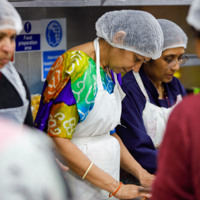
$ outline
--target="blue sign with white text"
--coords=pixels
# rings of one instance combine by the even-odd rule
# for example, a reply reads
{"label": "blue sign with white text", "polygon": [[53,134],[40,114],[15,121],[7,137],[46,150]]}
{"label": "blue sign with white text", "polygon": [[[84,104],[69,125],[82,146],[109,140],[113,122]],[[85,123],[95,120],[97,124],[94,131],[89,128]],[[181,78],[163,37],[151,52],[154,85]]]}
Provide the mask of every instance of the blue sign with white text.
{"label": "blue sign with white text", "polygon": [[62,39],[62,28],[59,22],[55,20],[54,20],[50,22],[49,23],[46,29],[46,38],[47,42],[51,47],[55,47],[59,45]]}
{"label": "blue sign with white text", "polygon": [[54,51],[44,51],[43,54],[43,72],[42,76],[43,80],[45,80],[49,71],[49,70],[58,57],[64,53],[66,51],[64,50],[56,50]]}
{"label": "blue sign with white text", "polygon": [[24,35],[18,35],[16,38],[16,51],[31,51],[40,50],[40,34],[26,34]]}

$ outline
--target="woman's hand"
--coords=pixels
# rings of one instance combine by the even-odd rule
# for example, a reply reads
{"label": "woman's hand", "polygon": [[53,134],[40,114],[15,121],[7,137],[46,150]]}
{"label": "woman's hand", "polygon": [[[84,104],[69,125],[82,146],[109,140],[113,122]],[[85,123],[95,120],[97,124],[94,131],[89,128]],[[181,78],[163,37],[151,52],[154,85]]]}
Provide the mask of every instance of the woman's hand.
{"label": "woman's hand", "polygon": [[144,188],[143,187],[129,184],[122,184],[120,189],[119,190],[114,196],[119,199],[133,199],[139,197],[149,198],[151,197],[151,195],[147,190],[147,193],[144,189],[144,191],[140,188]]}
{"label": "woman's hand", "polygon": [[156,176],[149,173],[145,170],[143,169],[139,174],[139,178],[140,184],[144,187],[151,187],[153,180],[154,182],[155,177]]}
{"label": "woman's hand", "polygon": [[149,173],[143,168],[142,167],[134,158],[128,151],[124,144],[123,143],[120,137],[115,133],[111,135],[114,137],[118,140],[118,141],[120,145],[121,151],[121,165],[122,169],[123,169],[134,176],[139,180],[141,185],[145,187],[151,187],[151,185],[153,181],[155,176]]}

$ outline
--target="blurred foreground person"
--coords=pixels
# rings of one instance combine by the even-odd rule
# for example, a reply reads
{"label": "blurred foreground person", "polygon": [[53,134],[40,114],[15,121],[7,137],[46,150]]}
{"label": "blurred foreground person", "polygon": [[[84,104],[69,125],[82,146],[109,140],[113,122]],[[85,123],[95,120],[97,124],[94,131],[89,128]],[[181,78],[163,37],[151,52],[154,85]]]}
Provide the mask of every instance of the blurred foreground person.
{"label": "blurred foreground person", "polygon": [[16,122],[20,124],[25,124],[33,127],[33,119],[31,111],[31,99],[30,95],[29,90],[21,74],[19,74],[11,62],[10,62],[13,57],[15,49],[15,41],[16,35],[20,33],[22,29],[22,21],[16,9],[6,0],[0,0],[0,116]]}
{"label": "blurred foreground person", "polygon": [[[200,128],[199,124],[200,116],[200,95],[192,95],[187,97],[174,109],[169,118],[164,138],[160,148],[158,164],[158,169],[155,181],[153,184],[152,196],[151,200],[200,200],[200,159]],[[200,0],[194,0],[189,10],[189,13],[187,17],[187,22],[192,26],[195,31],[196,35],[196,52],[200,58]]]}
{"label": "blurred foreground person", "polygon": [[62,172],[58,166],[55,160],[53,151],[53,147],[52,143],[48,137],[42,133],[31,129],[27,127],[22,127],[12,123],[4,119],[0,118],[0,178],[1,176],[0,185],[0,199],[3,200],[72,200],[72,196],[68,185],[65,179],[64,181]]}

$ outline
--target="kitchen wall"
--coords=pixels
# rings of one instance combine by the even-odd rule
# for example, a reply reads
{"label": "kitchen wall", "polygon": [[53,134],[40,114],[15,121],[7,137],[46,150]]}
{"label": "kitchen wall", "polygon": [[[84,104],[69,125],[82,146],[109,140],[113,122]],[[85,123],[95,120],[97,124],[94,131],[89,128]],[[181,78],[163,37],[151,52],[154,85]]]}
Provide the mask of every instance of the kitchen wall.
{"label": "kitchen wall", "polygon": [[[95,36],[95,23],[98,18],[104,13],[111,10],[126,9],[134,9],[147,11],[154,15],[157,18],[165,18],[173,21],[183,28],[189,38],[188,49],[187,47],[186,53],[195,54],[194,40],[191,28],[187,25],[186,18],[188,12],[189,6],[182,5],[180,6],[122,6],[86,7],[50,7],[46,8],[42,7],[34,8],[17,8],[23,20],[36,20],[52,18],[67,18],[67,47],[68,49],[76,45],[89,41],[94,40]],[[18,70],[23,74],[32,94],[40,93],[42,89],[43,83],[41,80],[41,52],[25,52],[21,53],[16,53],[15,58],[15,65]],[[180,71],[181,73],[181,80],[185,87],[200,87],[200,80],[197,75],[200,74],[200,67],[196,66],[189,66],[187,67],[182,67]]]}

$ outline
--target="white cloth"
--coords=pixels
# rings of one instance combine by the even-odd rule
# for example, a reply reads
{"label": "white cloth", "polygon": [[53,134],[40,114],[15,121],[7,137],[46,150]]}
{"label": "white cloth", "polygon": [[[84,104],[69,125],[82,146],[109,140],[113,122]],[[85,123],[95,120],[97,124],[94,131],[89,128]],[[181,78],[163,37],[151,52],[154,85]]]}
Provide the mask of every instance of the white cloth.
{"label": "white cloth", "polygon": [[144,125],[146,129],[147,133],[151,138],[156,148],[157,147],[158,147],[162,141],[163,136],[165,131],[168,118],[172,110],[182,99],[181,95],[178,95],[177,97],[176,104],[169,108],[161,107],[155,105],[151,103],[147,93],[140,76],[139,73],[137,73],[133,72],[133,73],[140,88],[142,92],[146,99],[146,102],[145,107],[143,111],[143,119]]}
{"label": "white cloth", "polygon": [[[17,91],[23,102],[23,105],[15,108],[0,109],[0,116],[7,119],[11,120],[20,124],[23,124],[24,121],[27,113],[28,111],[29,100],[26,97],[26,91],[21,79],[18,73],[15,68],[11,62],[8,63],[8,64],[1,69],[1,73],[5,76],[14,87]],[[13,101],[14,101],[14,99],[10,100]]]}
{"label": "white cloth", "polygon": [[0,118],[0,175],[1,179],[0,184],[0,199],[3,200],[66,200],[72,200],[68,186],[68,182],[64,180],[62,174],[55,161],[55,156],[52,151],[53,149],[53,144],[51,138],[39,131],[13,123],[2,118]]}
{"label": "white cloth", "polygon": [[[109,174],[117,180],[119,180],[120,160],[120,146],[116,138],[110,136],[110,131],[114,129],[120,122],[121,112],[122,109],[121,102],[125,95],[122,90],[116,78],[116,74],[114,74],[115,78],[115,83],[114,92],[110,95],[103,87],[100,74],[100,60],[98,38],[94,41],[96,53],[96,67],[97,77],[98,91],[95,100],[94,107],[90,112],[85,120],[77,125],[76,129],[73,135],[72,141],[83,153],[87,155],[90,160],[101,169]],[[66,175],[70,182],[71,182],[76,186],[74,193],[76,200],[90,200],[117,199],[113,197],[111,198],[108,197],[109,193],[94,186],[87,181],[80,179],[82,178],[77,176],[70,170]]]}

